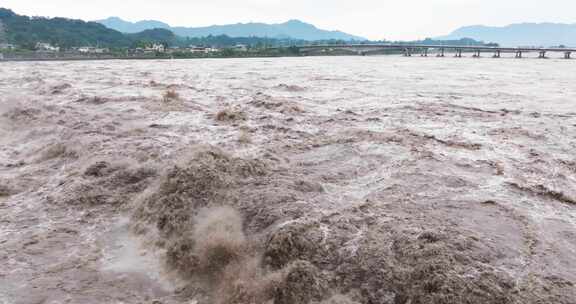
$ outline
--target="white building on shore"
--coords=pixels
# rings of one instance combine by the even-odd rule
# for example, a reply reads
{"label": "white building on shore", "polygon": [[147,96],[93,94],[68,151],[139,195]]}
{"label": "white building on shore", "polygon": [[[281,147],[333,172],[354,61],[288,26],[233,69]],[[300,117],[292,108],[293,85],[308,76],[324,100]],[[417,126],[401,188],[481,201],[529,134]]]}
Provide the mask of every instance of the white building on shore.
{"label": "white building on shore", "polygon": [[213,53],[218,51],[218,49],[211,47],[204,47],[194,46],[190,46],[189,50],[191,53],[195,53],[198,54],[198,53],[202,54],[206,54]]}
{"label": "white building on shore", "polygon": [[240,44],[238,44],[233,48],[237,51],[245,52],[249,49],[248,48],[246,45]]}
{"label": "white building on shore", "polygon": [[17,47],[15,45],[7,43],[0,43],[0,50],[13,50]]}
{"label": "white building on shore", "polygon": [[51,45],[50,43],[41,42],[37,42],[35,48],[39,51],[54,52],[58,52],[60,51],[60,47]]}
{"label": "white building on shore", "polygon": [[108,53],[110,49],[106,48],[102,48],[86,46],[84,47],[80,47],[76,49],[77,51],[81,53],[94,54],[99,54]]}
{"label": "white building on shore", "polygon": [[166,51],[166,47],[163,44],[157,43],[154,44],[150,46],[147,46],[145,49],[145,51],[149,51],[163,53]]}

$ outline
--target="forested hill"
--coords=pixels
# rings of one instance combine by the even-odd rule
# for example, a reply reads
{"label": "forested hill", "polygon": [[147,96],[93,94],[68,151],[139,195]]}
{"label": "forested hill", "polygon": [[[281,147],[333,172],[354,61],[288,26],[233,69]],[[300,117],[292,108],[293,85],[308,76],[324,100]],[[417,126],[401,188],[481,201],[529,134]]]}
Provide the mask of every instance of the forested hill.
{"label": "forested hill", "polygon": [[30,17],[19,15],[8,9],[0,8],[0,42],[11,43],[17,45],[22,48],[33,49],[37,42],[45,42],[65,48],[85,46],[118,47],[131,47],[146,42],[160,42],[168,44],[176,44],[178,39],[171,31],[163,29],[156,29],[146,30],[139,33],[129,34],[124,34],[115,30],[110,29],[99,23],[63,18]]}
{"label": "forested hill", "polygon": [[147,44],[154,43],[162,43],[169,46],[181,45],[183,41],[180,37],[176,36],[172,31],[159,28],[151,29],[145,30],[141,32],[132,34],[125,34],[132,42],[132,46],[136,46],[143,43]]}
{"label": "forested hill", "polygon": [[98,23],[62,18],[31,17],[19,15],[8,9],[0,8],[0,21],[3,25],[4,35],[5,42],[16,44],[20,46],[30,48],[38,42],[46,42],[64,47],[93,45],[110,46],[129,46],[132,42],[131,38],[117,31],[109,29]]}

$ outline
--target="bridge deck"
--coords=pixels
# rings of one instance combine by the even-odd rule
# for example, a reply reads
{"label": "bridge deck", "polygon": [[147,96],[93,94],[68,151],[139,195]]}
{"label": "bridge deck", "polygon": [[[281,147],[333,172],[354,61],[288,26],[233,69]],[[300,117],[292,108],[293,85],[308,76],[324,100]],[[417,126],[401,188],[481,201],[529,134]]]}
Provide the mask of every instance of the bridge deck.
{"label": "bridge deck", "polygon": [[521,52],[576,52],[576,48],[547,48],[525,47],[503,47],[481,46],[468,46],[446,45],[425,45],[393,44],[346,44],[344,45],[321,45],[301,46],[297,47],[301,50],[318,49],[325,49],[329,48],[333,49],[338,48],[365,49],[442,49],[465,50],[486,51]]}

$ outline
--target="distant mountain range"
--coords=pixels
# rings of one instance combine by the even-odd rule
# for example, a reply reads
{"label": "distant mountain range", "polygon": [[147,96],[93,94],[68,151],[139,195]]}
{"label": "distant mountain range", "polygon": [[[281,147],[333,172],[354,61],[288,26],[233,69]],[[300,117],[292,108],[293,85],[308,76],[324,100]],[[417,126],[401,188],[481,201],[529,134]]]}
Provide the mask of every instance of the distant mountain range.
{"label": "distant mountain range", "polygon": [[[337,31],[330,31],[319,29],[312,25],[296,20],[292,20],[281,24],[247,23],[194,28],[180,27],[172,27],[164,22],[148,20],[133,23],[114,17],[94,22],[63,18],[28,17],[0,7],[0,43],[10,43],[26,49],[34,49],[36,42],[46,42],[66,48],[82,46],[127,47],[136,47],[140,45],[161,42],[171,46],[207,45],[219,47],[227,47],[239,44],[245,44],[250,46],[306,44],[310,41],[346,40],[365,40],[364,38]],[[445,44],[468,45],[482,44],[482,41],[498,43],[503,46],[542,46],[547,47],[564,45],[568,47],[576,47],[576,24],[534,23],[522,23],[502,27],[476,26],[463,27],[446,36],[420,41],[413,41],[412,43],[430,44],[439,43]]]}
{"label": "distant mountain range", "polygon": [[[18,14],[9,9],[0,7],[0,43],[14,44],[18,49],[34,50],[38,42],[48,43],[66,50],[75,47],[95,46],[113,48],[137,48],[156,43],[162,43],[168,46],[179,47],[186,47],[192,45],[210,46],[220,48],[225,48],[243,44],[251,47],[299,45],[308,44],[308,40],[296,39],[257,37],[232,37],[225,35],[214,35],[206,37],[184,37],[175,35],[169,26],[148,21],[140,23],[140,31],[129,33],[117,31],[97,22],[87,22],[82,20],[63,18],[31,17]],[[322,42],[331,43],[328,38]],[[293,25],[297,22],[287,22]],[[311,26],[303,26],[307,29]],[[339,36],[327,36],[333,38]]]}
{"label": "distant mountain range", "polygon": [[319,29],[313,25],[297,20],[291,20],[287,22],[278,24],[254,23],[243,23],[224,25],[217,25],[205,27],[172,27],[164,22],[152,20],[148,20],[136,22],[129,22],[117,17],[110,17],[110,18],[94,21],[104,25],[109,28],[125,33],[134,33],[149,29],[159,28],[171,30],[178,36],[185,37],[203,37],[211,35],[226,35],[232,37],[251,37],[249,36],[276,38],[281,39],[294,39],[314,41],[315,40],[359,40],[363,41],[368,39],[338,31],[331,31]]}
{"label": "distant mountain range", "polygon": [[135,33],[143,31],[149,29],[159,28],[166,29],[171,29],[170,25],[159,21],[150,20],[146,20],[135,22],[129,22],[117,17],[110,17],[103,20],[99,20],[93,21],[102,24],[107,27],[114,30],[125,33]]}
{"label": "distant mountain range", "polygon": [[499,27],[494,27],[479,25],[462,27],[446,36],[436,38],[439,39],[450,40],[464,38],[469,38],[498,43],[503,46],[542,46],[546,47],[562,45],[576,47],[576,24],[540,23],[522,23]]}

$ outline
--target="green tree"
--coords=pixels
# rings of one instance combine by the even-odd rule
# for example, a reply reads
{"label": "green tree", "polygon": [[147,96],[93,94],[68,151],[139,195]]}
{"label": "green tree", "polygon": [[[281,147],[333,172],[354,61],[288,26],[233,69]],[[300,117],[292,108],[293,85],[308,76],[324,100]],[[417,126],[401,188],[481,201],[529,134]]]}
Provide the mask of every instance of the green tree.
{"label": "green tree", "polygon": [[0,43],[7,42],[6,32],[4,24],[1,19],[0,22]]}

